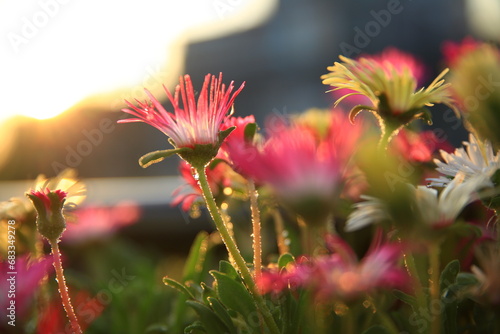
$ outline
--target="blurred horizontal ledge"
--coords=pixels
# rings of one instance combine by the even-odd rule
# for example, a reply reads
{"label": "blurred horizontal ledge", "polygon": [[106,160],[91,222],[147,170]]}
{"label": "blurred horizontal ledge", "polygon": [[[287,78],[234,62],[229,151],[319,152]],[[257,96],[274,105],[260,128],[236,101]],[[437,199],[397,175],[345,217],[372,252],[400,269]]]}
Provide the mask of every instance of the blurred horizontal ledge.
{"label": "blurred horizontal ledge", "polygon": [[[182,245],[191,245],[186,240],[191,240],[196,233],[200,230],[212,231],[214,227],[209,218],[206,210],[201,210],[201,216],[195,220],[179,207],[171,205],[173,199],[172,192],[186,182],[180,176],[155,176],[150,177],[90,178],[82,180],[87,188],[87,197],[80,207],[93,206],[111,207],[124,202],[131,202],[139,206],[141,211],[140,218],[137,223],[122,228],[122,233],[137,239],[144,239],[166,245],[167,244],[182,249]],[[0,181],[0,201],[6,201],[13,197],[23,197],[26,192],[34,186],[34,180],[27,180],[23,181]],[[186,187],[186,191],[190,190]]]}
{"label": "blurred horizontal ledge", "polygon": [[[131,177],[109,178],[90,178],[81,180],[86,184],[87,190],[87,197],[83,205],[112,206],[124,201],[134,201],[138,206],[170,205],[173,199],[172,192],[185,183],[180,176],[156,176],[152,177]],[[13,197],[21,197],[35,185],[33,180],[25,180],[21,181],[0,181],[0,201],[6,201]]]}

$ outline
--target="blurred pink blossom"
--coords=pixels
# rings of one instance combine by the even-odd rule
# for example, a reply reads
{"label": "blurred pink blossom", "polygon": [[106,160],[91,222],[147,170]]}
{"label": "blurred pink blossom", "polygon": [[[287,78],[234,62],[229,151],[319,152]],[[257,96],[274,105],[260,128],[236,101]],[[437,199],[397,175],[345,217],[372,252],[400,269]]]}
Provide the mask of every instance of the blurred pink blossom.
{"label": "blurred pink blossom", "polygon": [[399,264],[402,254],[402,244],[387,244],[374,248],[359,261],[354,252],[347,243],[337,236],[329,236],[327,242],[333,253],[318,256],[307,261],[298,262],[294,265],[290,265],[283,271],[279,272],[275,270],[266,271],[257,282],[261,292],[278,294],[288,288],[293,290],[303,288],[312,291],[317,301],[327,302],[337,300],[350,301],[365,297],[365,295],[379,290],[406,289],[409,282],[409,278],[405,269]]}
{"label": "blurred pink blossom", "polygon": [[[15,312],[17,317],[21,317],[28,311],[36,292],[40,285],[43,278],[53,269],[52,265],[52,256],[43,256],[40,260],[30,261],[28,255],[18,256],[14,264],[9,263],[6,258],[0,262],[0,291],[3,291],[0,295],[0,307],[4,312],[10,305],[11,301],[15,301]],[[11,289],[10,282],[15,282],[15,289],[12,290],[13,298],[9,297]],[[12,272],[16,274],[8,274]]]}
{"label": "blurred pink blossom", "polygon": [[124,201],[112,207],[89,206],[80,208],[73,212],[76,221],[68,223],[65,233],[62,240],[66,242],[85,241],[83,240],[104,238],[112,234],[122,227],[135,223],[140,218],[140,208],[134,202]]}

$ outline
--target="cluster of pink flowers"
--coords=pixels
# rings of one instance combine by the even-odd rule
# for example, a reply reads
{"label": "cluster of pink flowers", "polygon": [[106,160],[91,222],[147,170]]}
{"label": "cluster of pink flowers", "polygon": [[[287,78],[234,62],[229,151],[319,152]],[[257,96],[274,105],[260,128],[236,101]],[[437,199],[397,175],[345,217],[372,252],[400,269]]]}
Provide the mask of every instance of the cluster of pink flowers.
{"label": "cluster of pink flowers", "polygon": [[312,292],[316,301],[326,302],[339,300],[348,301],[357,300],[377,291],[395,289],[407,290],[409,277],[405,269],[401,267],[400,263],[403,247],[399,244],[386,244],[373,249],[360,261],[350,246],[337,236],[328,235],[326,239],[328,247],[332,253],[315,257],[311,259],[303,258],[295,264],[290,264],[282,270],[272,269],[264,272],[257,282],[262,293],[280,294],[287,290],[305,289]]}

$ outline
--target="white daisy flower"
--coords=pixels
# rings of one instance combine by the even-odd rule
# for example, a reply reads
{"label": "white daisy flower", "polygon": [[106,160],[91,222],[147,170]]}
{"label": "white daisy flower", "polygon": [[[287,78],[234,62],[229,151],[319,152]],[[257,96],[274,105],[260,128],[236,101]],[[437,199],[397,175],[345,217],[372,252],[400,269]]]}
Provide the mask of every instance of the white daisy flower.
{"label": "white daisy flower", "polygon": [[375,197],[365,195],[361,195],[360,198],[366,201],[357,203],[354,205],[355,209],[349,216],[345,226],[345,231],[349,232],[361,229],[362,228],[371,224],[380,222],[386,220],[390,220],[391,218],[387,210],[386,204],[381,200]]}
{"label": "white daisy flower", "polygon": [[[460,175],[449,183],[447,187],[440,193],[435,189],[429,188],[425,186],[418,186],[408,185],[408,189],[411,193],[412,202],[411,205],[416,210],[415,214],[418,215],[422,223],[434,227],[440,227],[447,226],[453,223],[465,207],[472,202],[478,199],[477,192],[483,188],[492,186],[491,180],[483,176],[475,176],[464,181]],[[357,230],[371,224],[378,223],[385,220],[394,221],[387,209],[388,205],[381,200],[377,198],[369,196],[361,196],[366,201],[355,204],[355,209],[349,216],[344,230],[348,232]]]}
{"label": "white daisy flower", "polygon": [[450,177],[453,178],[459,173],[463,174],[465,181],[475,176],[481,175],[490,179],[500,167],[500,151],[495,156],[491,143],[486,140],[482,145],[471,133],[469,142],[463,142],[464,148],[457,148],[454,153],[450,154],[441,150],[441,155],[444,162],[437,159],[433,160],[438,166],[436,170],[445,175],[438,178],[430,178],[426,180],[431,181],[430,186],[443,187],[449,184],[451,181]]}
{"label": "white daisy flower", "polygon": [[447,226],[452,224],[465,207],[472,202],[478,199],[477,192],[483,188],[492,186],[491,181],[487,178],[481,175],[464,180],[460,175],[450,182],[442,192],[438,194],[438,190],[419,185],[415,190],[415,203],[420,215],[422,222],[434,227],[443,226]]}

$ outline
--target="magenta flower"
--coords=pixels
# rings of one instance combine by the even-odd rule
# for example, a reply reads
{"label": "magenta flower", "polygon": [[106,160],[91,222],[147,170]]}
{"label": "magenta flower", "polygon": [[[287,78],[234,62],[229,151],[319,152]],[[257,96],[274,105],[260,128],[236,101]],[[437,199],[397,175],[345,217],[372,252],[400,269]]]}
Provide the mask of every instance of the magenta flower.
{"label": "magenta flower", "polygon": [[230,117],[229,112],[236,97],[244,87],[244,83],[233,93],[234,86],[232,81],[227,88],[222,82],[222,72],[218,78],[207,73],[197,101],[195,97],[195,92],[189,75],[180,78],[180,84],[176,86],[174,96],[165,88],[166,93],[174,109],[173,113],[167,111],[153,95],[146,89],[150,101],[143,102],[137,101],[138,107],[127,101],[126,102],[131,109],[123,109],[123,111],[136,117],[117,121],[121,123],[144,122],[158,129],[168,136],[176,150],[155,152],[141,158],[141,164],[145,167],[152,163],[159,162],[169,155],[177,153],[185,159],[192,160],[191,155],[181,154],[193,149],[204,164],[208,163],[216,154],[223,140],[232,131],[222,132],[222,124]]}
{"label": "magenta flower", "polygon": [[[30,264],[27,255],[17,257],[13,270],[8,260],[0,261],[0,285],[2,293],[0,296],[0,307],[5,311],[9,307],[11,300],[15,300],[15,312],[16,316],[21,317],[28,311],[36,292],[40,285],[42,280],[51,268],[52,256],[46,256],[37,261]],[[15,283],[14,295],[10,298],[8,293],[12,282]],[[10,272],[16,272],[15,275],[7,274]],[[14,276],[16,280],[8,280]]]}
{"label": "magenta flower", "polygon": [[226,156],[224,157],[231,165],[235,171],[246,177],[251,177],[253,165],[256,163],[256,158],[258,149],[253,140],[253,136],[256,129],[256,124],[254,115],[243,117],[233,117],[227,120],[223,125],[225,129],[235,127],[234,131],[226,138],[221,148]]}
{"label": "magenta flower", "polygon": [[26,195],[31,199],[31,200],[37,212],[37,229],[41,235],[51,241],[57,241],[65,230],[66,222],[62,212],[67,193],[58,189],[53,191],[47,188],[44,190],[32,191]]}
{"label": "magenta flower", "polygon": [[90,239],[95,239],[104,238],[112,234],[122,227],[135,223],[140,218],[140,209],[137,204],[130,202],[123,202],[111,207],[107,207],[91,206],[78,209],[73,212],[73,216],[76,218],[76,222],[72,224],[68,224],[65,233],[64,241],[79,242]]}
{"label": "magenta flower", "polygon": [[453,151],[453,146],[446,141],[438,138],[433,131],[425,131],[416,133],[406,129],[402,129],[394,138],[389,147],[407,160],[407,161],[421,163],[431,162],[435,154],[441,150],[448,152]]}
{"label": "magenta flower", "polygon": [[454,66],[464,55],[479,48],[483,45],[481,42],[475,40],[471,37],[467,36],[460,42],[445,41],[442,46],[442,51],[445,58],[445,62],[450,66]]}
{"label": "magenta flower", "polygon": [[270,137],[259,150],[250,145],[245,146],[239,151],[231,152],[230,156],[233,161],[238,161],[241,170],[258,183],[268,185],[272,188],[280,201],[310,224],[323,224],[326,218],[330,214],[334,201],[341,192],[345,177],[361,133],[362,125],[347,126],[348,120],[344,114],[334,113],[327,134],[322,138],[309,127],[302,125],[294,125],[281,128]]}
{"label": "magenta flower", "polygon": [[368,294],[383,290],[400,289],[406,289],[409,279],[406,270],[399,265],[403,247],[399,244],[386,244],[373,250],[359,262],[354,252],[346,242],[335,236],[330,236],[329,243],[334,253],[327,255],[322,255],[305,262],[290,266],[286,270],[281,272],[269,271],[264,273],[258,283],[262,293],[272,292],[276,294],[281,292],[288,288],[293,289],[306,289],[313,292],[314,298],[320,302],[328,302],[338,300],[345,301],[353,301],[363,298]]}

